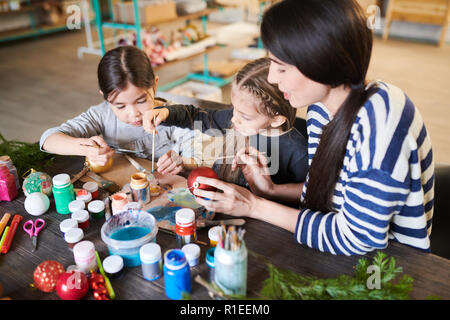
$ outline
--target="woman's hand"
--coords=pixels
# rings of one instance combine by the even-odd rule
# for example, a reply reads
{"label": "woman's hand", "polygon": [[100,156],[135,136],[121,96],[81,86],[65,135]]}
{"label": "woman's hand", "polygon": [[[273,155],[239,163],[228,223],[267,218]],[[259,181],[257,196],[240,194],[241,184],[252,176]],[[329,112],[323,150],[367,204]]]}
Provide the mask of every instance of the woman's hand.
{"label": "woman's hand", "polygon": [[184,169],[184,166],[183,159],[179,154],[172,150],[169,150],[168,152],[161,157],[159,159],[157,163],[157,171],[162,174],[176,175]]}
{"label": "woman's hand", "polygon": [[85,155],[89,160],[95,164],[102,166],[106,165],[109,159],[114,155],[115,151],[109,147],[102,137],[98,136],[94,136],[84,140],[83,145],[90,145],[85,147]]}
{"label": "woman's hand", "polygon": [[[199,189],[194,189],[193,193],[197,196],[196,201],[210,211],[218,212],[235,216],[252,216],[254,212],[254,209],[259,198],[253,194],[248,189],[216,179],[199,176],[196,180],[198,183],[212,186],[224,192],[207,191]],[[206,200],[198,197],[203,197],[211,200]]]}
{"label": "woman's hand", "polygon": [[243,174],[249,185],[252,192],[259,196],[270,199],[275,186],[271,178],[267,164],[268,162],[267,158],[254,147],[247,148],[244,148],[238,151],[232,165],[233,172],[237,167],[241,168]]}
{"label": "woman's hand", "polygon": [[144,111],[143,118],[143,127],[147,132],[152,133],[155,131],[157,126],[159,125],[168,118],[169,114],[169,110],[166,108],[162,108],[160,109],[152,109],[145,112]]}

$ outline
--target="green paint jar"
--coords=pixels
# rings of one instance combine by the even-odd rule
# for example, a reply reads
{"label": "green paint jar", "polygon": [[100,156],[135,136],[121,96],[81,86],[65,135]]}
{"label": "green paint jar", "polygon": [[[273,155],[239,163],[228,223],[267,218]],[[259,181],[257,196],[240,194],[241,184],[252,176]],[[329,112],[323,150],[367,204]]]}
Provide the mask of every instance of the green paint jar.
{"label": "green paint jar", "polygon": [[93,219],[100,219],[105,217],[105,205],[103,201],[99,200],[93,200],[95,201],[91,201],[88,205],[88,210],[90,213]]}
{"label": "green paint jar", "polygon": [[71,213],[69,209],[69,203],[75,200],[75,195],[74,188],[70,180],[70,175],[62,173],[64,174],[59,174],[53,177],[52,181],[53,185],[52,191],[54,196],[55,201],[56,211],[61,214],[69,214]]}

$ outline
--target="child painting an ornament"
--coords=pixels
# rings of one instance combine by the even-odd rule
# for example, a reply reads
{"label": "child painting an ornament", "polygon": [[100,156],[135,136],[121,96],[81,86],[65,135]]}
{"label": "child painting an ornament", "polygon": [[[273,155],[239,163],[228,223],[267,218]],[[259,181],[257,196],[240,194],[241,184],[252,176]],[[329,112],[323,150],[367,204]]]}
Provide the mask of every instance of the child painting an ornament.
{"label": "child painting an ornament", "polygon": [[132,46],[122,46],[108,51],[101,60],[98,66],[98,81],[101,94],[105,101],[95,106],[90,107],[87,111],[57,127],[47,129],[40,138],[40,147],[42,151],[64,155],[73,155],[86,156],[90,165],[111,167],[115,149],[123,149],[135,151],[135,156],[152,159],[152,149],[154,140],[154,158],[158,159],[165,155],[174,160],[175,165],[168,170],[164,170],[163,174],[176,174],[187,168],[195,168],[200,161],[194,150],[202,150],[193,145],[193,131],[189,129],[184,129],[173,126],[162,128],[155,137],[150,133],[146,132],[142,126],[143,122],[143,114],[150,109],[167,104],[165,100],[155,97],[159,77],[154,75],[149,58],[142,50]]}

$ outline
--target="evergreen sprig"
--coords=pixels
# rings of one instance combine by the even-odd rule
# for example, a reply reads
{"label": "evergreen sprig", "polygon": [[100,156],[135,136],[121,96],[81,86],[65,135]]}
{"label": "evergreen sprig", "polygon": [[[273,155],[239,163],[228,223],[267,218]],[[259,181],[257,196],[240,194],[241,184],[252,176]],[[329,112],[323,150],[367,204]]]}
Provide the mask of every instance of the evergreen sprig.
{"label": "evergreen sprig", "polygon": [[[268,262],[269,278],[265,280],[260,295],[262,299],[316,300],[402,300],[409,299],[409,294],[412,289],[413,280],[410,276],[404,275],[395,284],[393,281],[398,274],[402,272],[402,268],[396,266],[395,257],[387,258],[385,254],[378,251],[371,264],[366,258],[360,259],[355,267],[355,272],[353,276],[343,275],[335,278],[321,279],[299,275],[291,271],[278,268]],[[380,289],[368,289],[367,281],[372,274],[367,272],[370,265],[378,267],[380,278]]]}
{"label": "evergreen sprig", "polygon": [[26,172],[32,168],[37,171],[41,171],[45,168],[52,164],[54,157],[52,154],[45,153],[40,150],[39,144],[35,143],[30,143],[19,141],[10,141],[6,140],[0,132],[0,155],[8,155],[11,159],[18,172],[19,177],[22,177]]}

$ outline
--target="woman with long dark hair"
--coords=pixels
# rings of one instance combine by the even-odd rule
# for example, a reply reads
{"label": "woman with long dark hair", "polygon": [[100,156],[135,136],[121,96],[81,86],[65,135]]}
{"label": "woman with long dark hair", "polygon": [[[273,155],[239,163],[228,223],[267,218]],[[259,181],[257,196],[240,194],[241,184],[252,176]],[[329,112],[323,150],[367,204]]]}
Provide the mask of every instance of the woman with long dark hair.
{"label": "woman with long dark hair", "polygon": [[[300,210],[292,209],[256,196],[247,190],[217,180],[199,177],[197,182],[212,185],[223,191],[214,193],[196,189],[196,195],[213,200],[209,201],[200,198],[196,200],[208,209],[233,215],[243,215],[268,222],[291,231],[299,243],[333,254],[360,254],[387,247],[389,239],[429,252],[434,192],[434,165],[430,140],[420,114],[411,101],[399,88],[381,81],[367,82],[366,77],[372,50],[372,32],[367,28],[364,13],[355,0],[285,0],[274,5],[264,13],[261,29],[262,39],[271,60],[268,81],[277,85],[294,108],[307,107],[308,148],[310,167],[302,192]],[[267,176],[253,175],[251,188],[262,194],[274,187]],[[257,169],[245,171],[255,173],[260,165],[259,156],[250,163],[251,157],[243,153],[241,159],[247,166]]]}

